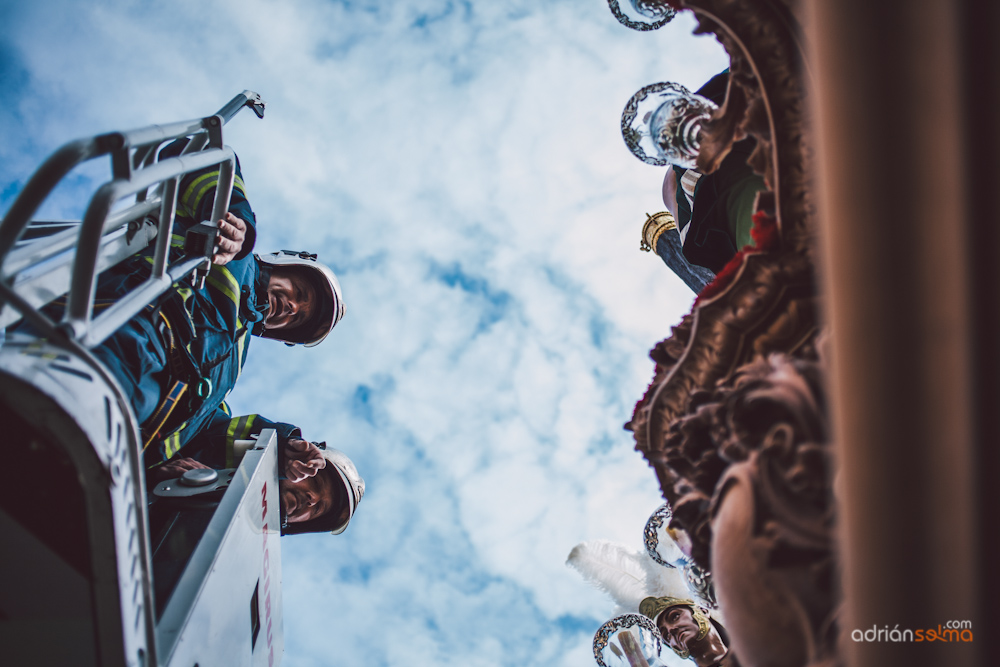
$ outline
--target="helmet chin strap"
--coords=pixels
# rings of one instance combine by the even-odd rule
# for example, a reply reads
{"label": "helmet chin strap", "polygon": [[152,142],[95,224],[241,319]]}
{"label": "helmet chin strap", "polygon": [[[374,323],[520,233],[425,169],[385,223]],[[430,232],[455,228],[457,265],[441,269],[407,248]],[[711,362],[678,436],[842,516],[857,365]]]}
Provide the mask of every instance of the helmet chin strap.
{"label": "helmet chin strap", "polygon": [[251,335],[262,336],[265,330],[264,325],[270,309],[270,303],[267,297],[267,288],[269,284],[272,271],[270,267],[264,264],[260,263],[259,268],[260,275],[256,297],[258,305],[257,310],[261,313],[262,317],[260,321],[255,323],[251,330]]}

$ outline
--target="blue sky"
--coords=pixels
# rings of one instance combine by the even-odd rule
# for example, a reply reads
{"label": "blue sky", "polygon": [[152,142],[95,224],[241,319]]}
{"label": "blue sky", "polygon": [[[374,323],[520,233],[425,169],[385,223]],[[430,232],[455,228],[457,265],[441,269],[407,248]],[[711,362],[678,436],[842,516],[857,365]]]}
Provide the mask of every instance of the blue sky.
{"label": "blue sky", "polygon": [[[323,2],[312,0],[24,2],[0,0],[0,209],[4,212],[30,172],[59,145],[78,136],[206,115],[247,87],[269,102],[264,121],[244,112],[226,128],[226,141],[237,151],[259,226],[257,251],[308,248],[336,268],[344,290],[347,316],[322,346],[308,350],[255,341],[233,408],[299,424],[309,438],[325,440],[351,454],[369,487],[355,520],[343,536],[305,536],[283,540],[286,665],[591,665],[590,639],[614,606],[563,564],[571,548],[580,541],[602,538],[638,545],[644,522],[661,501],[654,477],[622,427],[653,373],[647,352],[689,308],[694,295],[653,255],[638,250],[644,213],[660,210],[661,171],[633,159],[620,137],[619,118],[626,100],[643,85],[668,79],[695,88],[728,64],[714,38],[691,36],[694,20],[683,15],[656,33],[636,33],[617,24],[603,0],[464,2],[433,0]],[[108,170],[101,164],[76,173],[43,213],[52,217],[79,217],[85,195]]]}

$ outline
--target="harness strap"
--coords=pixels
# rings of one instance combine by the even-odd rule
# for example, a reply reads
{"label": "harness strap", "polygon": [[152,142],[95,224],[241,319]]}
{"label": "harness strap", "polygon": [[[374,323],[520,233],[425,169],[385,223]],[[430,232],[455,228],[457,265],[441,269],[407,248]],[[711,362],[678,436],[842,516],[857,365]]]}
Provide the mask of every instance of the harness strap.
{"label": "harness strap", "polygon": [[[161,309],[156,311],[162,325],[157,327],[167,347],[168,368],[172,381],[171,387],[160,403],[153,415],[147,421],[147,425],[143,430],[145,437],[143,452],[156,440],[193,381],[198,377],[197,373],[189,356],[180,344],[170,319]],[[206,387],[202,386],[208,379],[197,382],[197,396],[204,398]],[[176,452],[167,452],[168,459]],[[211,384],[209,381],[208,386],[209,393]]]}
{"label": "harness strap", "polygon": [[152,431],[146,438],[143,447],[144,452],[158,436],[162,428],[187,389],[187,384],[180,381],[175,381],[167,395],[161,402],[158,408],[150,418],[150,424],[155,425]]}

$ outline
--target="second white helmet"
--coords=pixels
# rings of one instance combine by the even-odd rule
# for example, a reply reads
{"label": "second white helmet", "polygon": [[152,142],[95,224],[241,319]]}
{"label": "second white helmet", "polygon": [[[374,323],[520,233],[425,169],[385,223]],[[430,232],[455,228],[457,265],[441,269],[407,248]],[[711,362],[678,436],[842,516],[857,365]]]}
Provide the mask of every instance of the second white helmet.
{"label": "second white helmet", "polygon": [[344,452],[328,446],[324,443],[312,443],[320,448],[327,465],[316,474],[329,476],[335,497],[331,511],[314,519],[298,523],[288,523],[282,527],[282,535],[329,532],[335,535],[342,533],[346,529],[365,493],[365,483],[352,460]]}

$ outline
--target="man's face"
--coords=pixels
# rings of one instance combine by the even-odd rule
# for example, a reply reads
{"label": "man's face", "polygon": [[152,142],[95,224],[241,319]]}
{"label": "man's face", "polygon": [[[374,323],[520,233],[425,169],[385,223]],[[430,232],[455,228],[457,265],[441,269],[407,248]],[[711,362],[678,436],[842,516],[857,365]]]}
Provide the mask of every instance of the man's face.
{"label": "man's face", "polygon": [[307,521],[327,514],[337,502],[338,496],[332,485],[331,475],[321,472],[298,482],[292,482],[286,479],[280,480],[279,485],[279,493],[288,523],[295,523]]}
{"label": "man's face", "polygon": [[691,646],[698,634],[699,628],[690,608],[685,606],[676,606],[668,609],[661,613],[657,620],[657,625],[664,640],[675,650],[681,652],[691,652]]}
{"label": "man's face", "polygon": [[313,284],[297,272],[286,271],[276,268],[271,274],[267,288],[267,294],[269,309],[264,321],[264,329],[291,329],[310,321],[317,309],[317,295]]}

